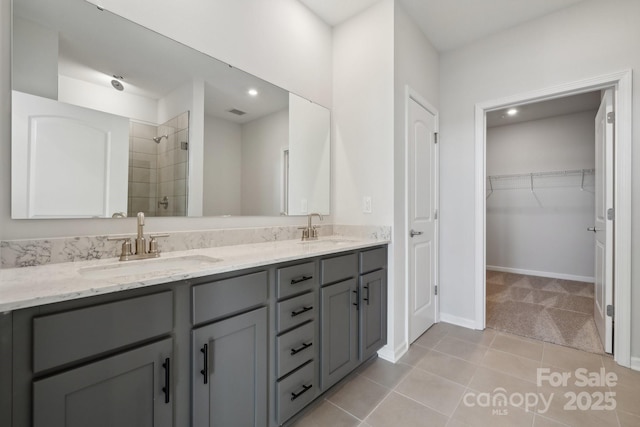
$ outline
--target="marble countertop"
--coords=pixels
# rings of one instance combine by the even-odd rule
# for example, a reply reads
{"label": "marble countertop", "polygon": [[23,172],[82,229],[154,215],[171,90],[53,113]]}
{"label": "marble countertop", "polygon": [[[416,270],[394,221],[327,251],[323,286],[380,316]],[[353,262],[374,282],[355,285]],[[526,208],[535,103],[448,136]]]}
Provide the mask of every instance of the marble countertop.
{"label": "marble countertop", "polygon": [[[302,242],[298,240],[292,240],[239,245],[163,253],[160,258],[138,261],[121,262],[116,258],[87,261],[71,262],[31,267],[0,269],[0,312],[5,312],[52,303],[121,291],[233,271],[375,246],[389,243],[389,240],[330,236],[316,241]],[[188,258],[190,262],[188,266],[180,266],[180,262],[174,262],[179,258]],[[147,271],[130,273],[136,263],[140,263],[143,270]],[[95,278],[106,270],[112,270],[103,278]],[[158,268],[147,268],[149,263],[157,263]],[[121,266],[126,268],[119,273],[115,273]],[[163,262],[172,267],[166,268],[161,266]]]}

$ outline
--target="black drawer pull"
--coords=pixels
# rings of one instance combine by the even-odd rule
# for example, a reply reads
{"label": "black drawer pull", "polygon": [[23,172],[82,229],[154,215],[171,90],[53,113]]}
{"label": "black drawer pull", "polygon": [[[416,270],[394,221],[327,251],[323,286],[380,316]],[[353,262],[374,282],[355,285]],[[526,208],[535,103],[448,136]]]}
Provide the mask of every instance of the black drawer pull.
{"label": "black drawer pull", "polygon": [[297,284],[305,281],[313,279],[313,276],[303,276],[305,275],[301,276],[291,279],[291,285]]}
{"label": "black drawer pull", "polygon": [[165,395],[165,403],[169,403],[170,401],[170,358],[166,358],[164,363],[162,365],[165,371],[165,385],[162,389]]}
{"label": "black drawer pull", "polygon": [[366,301],[367,305],[370,305],[369,300],[370,296],[370,292],[369,285],[366,285],[363,287],[366,291],[366,297],[363,297],[363,300]]}
{"label": "black drawer pull", "polygon": [[359,310],[360,306],[359,289],[352,291],[355,295],[356,293],[356,302],[353,302],[352,305],[356,306],[357,310]]}
{"label": "black drawer pull", "polygon": [[203,353],[204,357],[204,368],[200,372],[203,376],[204,380],[204,384],[208,384],[208,344],[204,344],[204,348],[200,349],[201,353]]}
{"label": "black drawer pull", "polygon": [[312,346],[314,344],[311,342],[307,343],[303,343],[302,346],[297,348],[291,349],[290,353],[292,356]]}
{"label": "black drawer pull", "polygon": [[308,384],[310,385],[303,385],[302,388],[303,388],[300,392],[296,393],[291,392],[291,401],[293,401],[295,400],[306,392],[312,388],[312,384]]}
{"label": "black drawer pull", "polygon": [[295,317],[308,311],[313,310],[313,306],[309,306],[307,307],[303,307],[300,309],[296,311],[292,311],[291,313],[291,317]]}

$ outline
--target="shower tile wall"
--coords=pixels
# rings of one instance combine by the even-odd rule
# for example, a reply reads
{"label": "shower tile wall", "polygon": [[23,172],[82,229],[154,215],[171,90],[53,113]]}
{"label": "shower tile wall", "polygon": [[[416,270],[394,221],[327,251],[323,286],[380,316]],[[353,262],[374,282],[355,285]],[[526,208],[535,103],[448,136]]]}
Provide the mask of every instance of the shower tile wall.
{"label": "shower tile wall", "polygon": [[189,113],[186,112],[158,126],[157,136],[167,135],[167,138],[163,138],[157,146],[158,151],[157,164],[158,175],[156,216],[186,216],[187,198],[188,150],[182,148],[183,143],[188,144]]}
{"label": "shower tile wall", "polygon": [[138,123],[130,122],[129,163],[128,216],[134,216],[139,212],[143,212],[149,216],[156,216],[157,153],[158,146],[153,140],[157,132],[157,126]]}
{"label": "shower tile wall", "polygon": [[[130,127],[129,156],[129,167],[128,216],[134,216],[139,212],[144,212],[146,216],[186,216],[187,194],[188,151],[182,148],[182,142],[188,143],[188,135],[189,113],[186,112],[158,126],[131,122]],[[168,135],[156,143],[153,138]],[[167,203],[163,204],[165,196]]]}

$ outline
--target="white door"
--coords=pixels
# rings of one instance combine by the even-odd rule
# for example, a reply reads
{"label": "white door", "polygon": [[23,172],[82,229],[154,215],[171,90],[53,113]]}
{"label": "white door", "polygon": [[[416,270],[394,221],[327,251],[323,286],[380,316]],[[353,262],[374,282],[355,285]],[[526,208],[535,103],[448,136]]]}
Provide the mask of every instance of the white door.
{"label": "white door", "polygon": [[114,212],[127,212],[129,133],[129,118],[93,110],[29,94],[12,91],[12,218],[62,218],[111,217]]}
{"label": "white door", "polygon": [[437,201],[438,153],[435,133],[437,124],[436,110],[409,97],[408,106],[407,152],[408,158],[407,178],[408,192],[408,213],[407,224],[409,293],[408,297],[409,325],[409,339],[412,343],[435,322],[437,309],[435,291],[437,272]]}
{"label": "white door", "polygon": [[594,316],[596,324],[605,352],[612,353],[612,330],[613,318],[607,314],[607,306],[612,305],[613,289],[613,221],[608,218],[608,210],[613,208],[613,141],[614,135],[613,112],[613,89],[605,90],[602,101],[595,120],[595,167],[595,225],[588,230],[595,232],[595,279]]}

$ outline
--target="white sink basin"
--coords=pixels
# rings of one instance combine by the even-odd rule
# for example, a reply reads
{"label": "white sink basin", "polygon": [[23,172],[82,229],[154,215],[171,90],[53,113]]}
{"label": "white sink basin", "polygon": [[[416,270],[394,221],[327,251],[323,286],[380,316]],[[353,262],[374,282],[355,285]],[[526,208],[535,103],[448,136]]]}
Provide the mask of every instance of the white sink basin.
{"label": "white sink basin", "polygon": [[158,258],[143,260],[125,261],[101,266],[81,268],[79,272],[81,276],[92,279],[110,279],[128,276],[135,276],[156,273],[177,273],[188,270],[196,270],[221,261],[221,259],[198,255],[170,258]]}

